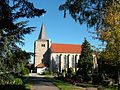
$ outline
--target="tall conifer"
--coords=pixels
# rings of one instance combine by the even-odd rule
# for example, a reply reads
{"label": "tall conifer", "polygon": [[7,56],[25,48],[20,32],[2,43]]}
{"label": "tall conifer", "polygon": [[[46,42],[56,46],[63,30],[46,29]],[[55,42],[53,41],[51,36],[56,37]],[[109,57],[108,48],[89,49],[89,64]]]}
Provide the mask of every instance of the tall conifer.
{"label": "tall conifer", "polygon": [[80,71],[79,74],[81,74],[83,77],[83,79],[87,79],[88,78],[88,74],[91,73],[92,68],[93,64],[93,59],[91,46],[89,42],[85,39],[82,45],[82,50],[79,62],[78,63],[78,67]]}

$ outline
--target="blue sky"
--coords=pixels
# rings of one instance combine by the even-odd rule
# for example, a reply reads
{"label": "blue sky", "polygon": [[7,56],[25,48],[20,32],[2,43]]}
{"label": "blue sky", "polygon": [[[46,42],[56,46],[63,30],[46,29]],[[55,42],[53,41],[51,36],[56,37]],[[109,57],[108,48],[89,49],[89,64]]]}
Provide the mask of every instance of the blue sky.
{"label": "blue sky", "polygon": [[[92,46],[93,45],[97,47],[102,43],[98,42],[98,40],[96,40],[92,39],[90,32],[89,34],[87,30],[86,24],[82,25],[81,25],[77,22],[76,22],[71,18],[69,14],[68,13],[66,18],[63,17],[63,14],[64,16],[63,12],[59,11],[59,5],[65,2],[65,0],[30,0],[28,1],[33,2],[34,6],[40,9],[45,9],[47,11],[45,15],[44,16],[43,18],[42,16],[38,18],[38,17],[30,19],[29,20],[28,26],[32,26],[36,27],[35,31],[31,34],[30,35],[26,35],[25,40],[25,44],[26,45],[22,46],[23,50],[25,50],[29,52],[34,52],[34,44],[35,40],[39,39],[38,38],[42,23],[43,20],[45,27],[45,28],[47,35],[47,37],[51,39],[53,43],[60,43],[77,44],[82,44],[82,41],[83,43],[85,36],[89,42],[90,42]],[[92,28],[91,30],[93,30]]]}

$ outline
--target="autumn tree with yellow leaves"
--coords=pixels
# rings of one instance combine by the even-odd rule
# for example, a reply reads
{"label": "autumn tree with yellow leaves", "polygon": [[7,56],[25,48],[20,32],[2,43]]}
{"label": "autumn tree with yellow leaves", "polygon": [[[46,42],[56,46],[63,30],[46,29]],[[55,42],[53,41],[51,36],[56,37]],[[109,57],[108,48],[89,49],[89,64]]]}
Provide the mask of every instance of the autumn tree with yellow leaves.
{"label": "autumn tree with yellow leaves", "polygon": [[107,62],[110,62],[114,64],[115,63],[118,61],[120,61],[120,7],[119,3],[116,3],[112,4],[110,7],[109,5],[106,11],[106,15],[103,21],[104,26],[104,30],[102,29],[100,30],[101,34],[100,36],[100,40],[105,41],[107,43],[106,48],[103,55],[104,55],[105,58]]}
{"label": "autumn tree with yellow leaves", "polygon": [[[102,41],[105,47],[103,51],[101,53],[99,57],[100,57],[100,61],[105,62],[101,64],[104,65],[102,66],[107,65],[109,66],[105,68],[103,67],[102,71],[106,71],[105,70],[109,72],[109,76],[112,78],[113,77],[117,75],[115,74],[119,71],[120,63],[119,65],[120,59],[120,0],[66,0],[66,2],[64,4],[60,5],[59,9],[60,11],[64,11],[64,17],[66,17],[68,12],[70,12],[69,13],[73,19],[77,22],[77,21],[81,24],[87,23],[88,28],[94,27],[95,31],[96,34],[98,39]],[[109,71],[112,70],[114,71]],[[110,67],[112,68],[109,68]],[[113,68],[114,67],[116,68]]]}
{"label": "autumn tree with yellow leaves", "polygon": [[[114,57],[119,57],[117,56],[120,51],[119,50],[120,46],[119,42],[120,38],[120,1],[118,0],[66,0],[66,2],[64,4],[60,5],[59,9],[60,11],[64,11],[64,17],[66,17],[68,12],[70,12],[69,13],[73,19],[77,22],[77,21],[81,24],[86,23],[88,27],[88,28],[93,27],[95,28],[95,33],[97,34],[97,38],[103,42],[105,42],[106,46],[106,60],[108,57],[110,61],[111,60],[110,57],[113,58],[114,55]],[[111,50],[110,48],[118,50],[117,53],[115,51],[113,56],[113,54],[112,53],[114,52],[109,51]],[[119,59],[115,59],[113,60],[117,60]],[[109,47],[110,50],[108,50]],[[112,55],[109,54],[111,53]]]}
{"label": "autumn tree with yellow leaves", "polygon": [[108,8],[106,12],[107,13],[103,21],[105,25],[105,30],[103,31],[102,29],[101,32],[100,38],[101,40],[106,42],[106,46],[105,50],[101,53],[101,57],[103,60],[102,59],[103,65],[103,67],[101,67],[106,69],[102,69],[110,76],[108,77],[115,79],[116,83],[119,82],[119,78],[120,62],[120,7],[119,3],[115,3],[110,6],[108,6]]}

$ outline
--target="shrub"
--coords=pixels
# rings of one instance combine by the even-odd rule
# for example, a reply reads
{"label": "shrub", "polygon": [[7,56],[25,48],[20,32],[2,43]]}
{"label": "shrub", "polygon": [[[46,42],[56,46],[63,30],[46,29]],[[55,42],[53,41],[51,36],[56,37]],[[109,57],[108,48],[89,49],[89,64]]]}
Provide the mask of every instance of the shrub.
{"label": "shrub", "polygon": [[51,73],[49,71],[45,71],[45,75],[49,75]]}
{"label": "shrub", "polygon": [[65,77],[66,73],[66,69],[63,69],[62,72],[62,76]]}
{"label": "shrub", "polygon": [[52,72],[49,68],[48,70],[43,72],[42,75],[48,75],[52,74]]}
{"label": "shrub", "polygon": [[51,69],[48,69],[49,74],[53,74],[52,73]]}
{"label": "shrub", "polygon": [[75,73],[73,69],[74,68],[69,68],[68,71],[68,76],[71,76],[71,78],[74,74],[75,76]]}
{"label": "shrub", "polygon": [[100,82],[105,83],[101,81],[104,81],[97,75],[92,75],[92,83],[95,85],[100,84]]}
{"label": "shrub", "polygon": [[22,70],[22,75],[26,75],[29,74],[29,69],[25,68]]}
{"label": "shrub", "polygon": [[22,79],[20,78],[15,78],[14,80],[14,84],[17,85],[22,85],[23,83]]}
{"label": "shrub", "polygon": [[0,85],[11,84],[13,84],[14,80],[14,78],[13,74],[8,73],[4,73],[0,75]]}
{"label": "shrub", "polygon": [[102,82],[102,86],[108,86],[110,81],[111,80],[103,80]]}

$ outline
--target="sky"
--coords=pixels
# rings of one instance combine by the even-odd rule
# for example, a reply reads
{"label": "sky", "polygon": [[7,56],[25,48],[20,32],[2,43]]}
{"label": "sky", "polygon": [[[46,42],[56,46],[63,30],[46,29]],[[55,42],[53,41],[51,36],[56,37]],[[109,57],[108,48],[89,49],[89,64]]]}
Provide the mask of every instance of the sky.
{"label": "sky", "polygon": [[[66,1],[64,0],[28,0],[33,3],[35,7],[41,9],[45,9],[47,11],[44,15],[44,16],[37,17],[30,19],[29,20],[28,26],[32,26],[36,27],[34,32],[29,35],[26,35],[25,38],[25,45],[20,47],[24,50],[28,52],[34,52],[34,43],[38,38],[40,31],[42,23],[43,21],[44,23],[44,24],[47,36],[53,43],[57,43],[74,44],[82,44],[84,40],[85,37],[91,44],[92,45],[97,47],[102,43],[97,40],[95,40],[92,38],[90,33],[88,33],[87,25],[86,24],[80,25],[79,22],[75,22],[69,14],[69,12],[66,17],[65,19],[64,17],[64,13],[58,9],[60,7],[58,6],[62,4]],[[90,30],[94,30],[93,27],[92,29],[88,29]],[[30,60],[33,61],[33,58]]]}

